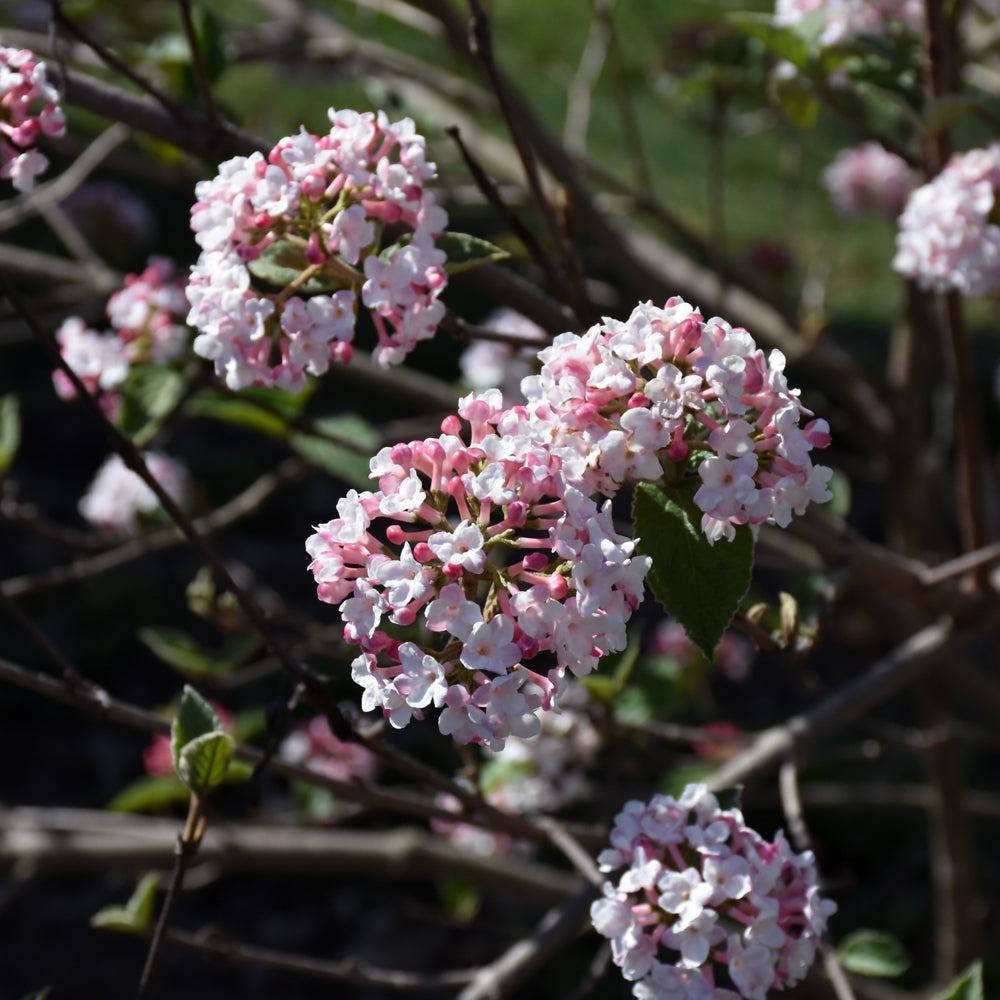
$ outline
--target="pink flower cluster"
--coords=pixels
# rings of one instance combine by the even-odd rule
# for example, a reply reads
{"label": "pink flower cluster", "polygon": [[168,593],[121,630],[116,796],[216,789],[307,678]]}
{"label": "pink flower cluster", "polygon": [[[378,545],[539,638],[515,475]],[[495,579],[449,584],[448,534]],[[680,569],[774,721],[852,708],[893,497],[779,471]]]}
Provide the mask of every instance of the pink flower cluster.
{"label": "pink flower cluster", "polygon": [[968,296],[982,295],[1000,286],[1000,228],[992,221],[997,190],[1000,186],[1000,142],[987,147],[955,155],[934,179],[913,191],[900,218],[893,267],[897,272],[917,282],[922,289],[940,292],[957,291]]}
{"label": "pink flower cluster", "polygon": [[[317,528],[306,544],[320,599],[339,606],[347,640],[363,650],[352,664],[353,679],[364,688],[363,709],[381,708],[391,725],[400,728],[432,707],[440,710],[438,728],[461,743],[481,743],[498,750],[509,736],[529,737],[540,730],[539,709],[550,708],[558,685],[568,670],[579,677],[593,670],[602,654],[626,647],[625,623],[641,599],[649,559],[635,554],[635,542],[615,532],[608,503],[602,507],[563,481],[558,458],[503,411],[499,389],[464,397],[457,413],[470,424],[468,441],[457,416],[445,418],[440,436],[383,449],[370,463],[379,491],[351,492],[338,502],[339,517]],[[543,674],[531,666],[536,659],[550,665]]]}
{"label": "pink flower cluster", "polygon": [[[329,110],[331,130],[321,137],[305,132],[282,139],[268,154],[237,157],[221,164],[218,177],[198,184],[190,223],[203,252],[191,271],[187,292],[191,307],[188,321],[199,331],[194,350],[211,361],[233,390],[255,384],[301,391],[307,375],[325,373],[331,361],[348,362],[352,355],[358,297],[370,312],[379,338],[374,358],[382,365],[400,362],[418,341],[431,337],[445,310],[438,298],[446,283],[445,255],[433,242],[447,226],[447,215],[424,185],[435,176],[435,166],[425,160],[426,145],[409,118],[393,123],[383,114]],[[379,252],[386,225],[410,228],[409,238]]]}
{"label": "pink flower cluster", "polygon": [[787,988],[801,980],[814,959],[817,943],[836,904],[821,897],[812,853],[795,854],[781,833],[770,843],[746,825],[739,809],[723,809],[704,785],[689,785],[679,799],[657,793],[648,804],[631,800],[616,818],[611,835],[612,848],[602,852],[598,859],[601,870],[610,873],[626,868],[616,882],[605,882],[602,897],[591,906],[593,927],[611,942],[613,958],[627,980],[634,982],[633,995],[640,1000],[763,1000],[769,991]]}
{"label": "pink flower cluster", "polygon": [[675,296],[662,308],[640,303],[626,322],[608,319],[581,335],[564,333],[538,355],[543,363],[540,375],[526,378],[521,385],[528,404],[512,410],[503,426],[530,429],[536,440],[547,442],[561,461],[564,479],[586,491],[613,496],[628,478],[658,481],[671,465],[675,475],[695,469],[702,482],[693,500],[704,513],[701,526],[709,541],[735,537],[734,525],[772,523],[784,527],[811,502],[827,501],[831,469],[811,464],[810,450],[830,443],[827,421],[815,419],[800,427],[800,418],[811,415],[784,379],[784,357],[777,349],[765,356],[748,332],[719,318],[705,320],[692,306]]}
{"label": "pink flower cluster", "polygon": [[[93,330],[79,317],[68,317],[55,334],[61,354],[91,394],[96,395],[109,416],[117,413],[121,403],[118,390],[133,365],[144,363],[166,364],[179,357],[188,345],[189,332],[182,319],[187,306],[182,282],[178,279],[173,261],[160,257],[152,257],[142,274],[126,276],[123,288],[110,296],[106,310],[112,329],[102,334]],[[60,369],[53,372],[53,381],[58,394],[65,399],[75,398],[76,392],[68,377]]]}
{"label": "pink flower cluster", "polygon": [[910,170],[906,162],[899,156],[884,149],[879,143],[872,141],[851,149],[842,150],[823,172],[822,179],[836,208],[845,215],[859,215],[867,211],[873,211],[894,220],[903,209],[912,186]]}
{"label": "pink flower cluster", "polygon": [[860,36],[884,37],[894,28],[919,36],[923,29],[924,9],[922,0],[777,0],[773,22],[779,26],[793,27],[814,13],[822,19],[822,30],[818,38],[821,45],[844,44]]}
{"label": "pink flower cluster", "polygon": [[9,178],[17,190],[27,192],[33,189],[36,177],[46,169],[49,161],[34,146],[39,134],[60,138],[65,132],[66,119],[58,103],[58,93],[48,81],[45,62],[36,59],[31,51],[0,46],[0,177]]}
{"label": "pink flower cluster", "polygon": [[379,767],[378,758],[361,744],[340,740],[331,730],[328,722],[323,716],[317,716],[304,725],[293,730],[282,742],[277,755],[283,761],[304,766],[339,781],[349,781],[354,778],[369,779],[374,777]]}
{"label": "pink flower cluster", "polygon": [[[111,535],[133,535],[139,531],[141,518],[155,512],[160,506],[158,498],[140,477],[127,467],[119,455],[113,454],[102,465],[79,505],[80,514],[98,529]],[[147,452],[144,458],[152,476],[178,504],[185,506],[189,492],[189,476],[183,465],[176,460],[156,452]]]}

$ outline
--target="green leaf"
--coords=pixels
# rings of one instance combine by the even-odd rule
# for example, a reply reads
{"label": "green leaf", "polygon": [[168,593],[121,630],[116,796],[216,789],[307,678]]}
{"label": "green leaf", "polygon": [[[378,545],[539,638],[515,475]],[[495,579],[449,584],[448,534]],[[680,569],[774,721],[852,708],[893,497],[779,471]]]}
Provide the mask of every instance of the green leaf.
{"label": "green leaf", "polygon": [[134,367],[121,385],[123,407],[120,422],[123,431],[131,437],[137,446],[142,447],[152,438],[164,420],[178,404],[184,391],[185,381],[181,373],[167,367],[150,365],[139,365]]}
{"label": "green leaf", "polygon": [[788,27],[780,27],[773,24],[771,15],[762,13],[741,13],[729,14],[728,21],[762,43],[774,55],[791,63],[800,69],[805,69],[810,60],[810,48],[808,42],[798,31]]}
{"label": "green leaf", "polygon": [[649,580],[653,593],[666,610],[681,622],[693,642],[710,658],[748,588],[753,560],[754,542],[749,526],[737,526],[735,541],[710,544],[700,529],[702,513],[694,503],[690,488],[666,490],[652,483],[640,483],[636,488],[633,511],[638,550],[652,559]]}
{"label": "green leaf", "polygon": [[467,234],[445,231],[435,242],[435,246],[446,253],[447,259],[445,269],[448,274],[455,274],[472,269],[486,263],[502,260],[511,256],[507,251],[485,240]]}
{"label": "green leaf", "polygon": [[[445,231],[435,241],[435,247],[445,252],[446,256],[445,270],[449,274],[455,274],[472,269],[483,264],[508,258],[512,255],[502,248],[482,239],[467,234]],[[383,248],[378,255],[380,261],[387,264],[396,252],[412,242],[412,233],[406,233],[396,242]]]}
{"label": "green leaf", "polygon": [[847,936],[838,946],[838,957],[845,970],[863,975],[875,977],[898,977],[910,966],[910,961],[900,942],[890,934],[870,929],[860,929]]}
{"label": "green leaf", "polygon": [[174,765],[180,774],[179,764],[182,751],[189,743],[203,736],[218,733],[225,733],[217,714],[210,704],[190,685],[185,685],[171,729],[171,749]]}
{"label": "green leaf", "polygon": [[138,638],[161,660],[192,679],[215,678],[224,677],[247,662],[261,647],[260,639],[250,636],[239,636],[220,650],[212,650],[204,646],[183,630],[166,627],[150,626],[138,630]]}
{"label": "green leaf", "polygon": [[226,732],[210,732],[195,738],[184,745],[180,752],[177,769],[181,779],[193,793],[201,797],[224,781],[235,749],[235,742]]}
{"label": "green leaf", "polygon": [[[296,280],[303,271],[310,266],[305,258],[303,248],[284,239],[279,239],[264,249],[258,258],[248,263],[247,268],[254,277],[278,288],[283,289]],[[321,271],[300,286],[299,293],[305,295],[335,291],[347,287],[340,277]]]}
{"label": "green leaf", "polygon": [[21,441],[21,426],[19,401],[17,396],[11,394],[0,398],[0,476],[4,475],[10,467],[19,448]]}
{"label": "green leaf", "polygon": [[954,979],[943,991],[936,995],[935,1000],[984,1000],[984,990],[982,978],[982,961],[976,961]]}
{"label": "green leaf", "polygon": [[226,39],[219,20],[211,10],[205,9],[196,25],[196,34],[206,71],[211,82],[215,82],[225,70],[228,63],[228,57]]}
{"label": "green leaf", "polygon": [[296,431],[289,434],[288,443],[301,457],[351,486],[359,488],[367,488],[371,485],[369,477],[370,471],[369,458],[351,449],[324,438]]}
{"label": "green leaf", "polygon": [[280,438],[286,434],[288,426],[284,418],[259,406],[248,400],[227,395],[217,390],[209,389],[201,392],[186,402],[184,409],[185,415],[205,417],[248,428],[273,437]]}
{"label": "green leaf", "polygon": [[111,906],[103,908],[91,917],[90,922],[91,927],[116,930],[128,933],[146,934],[151,928],[156,892],[159,886],[160,878],[156,873],[148,873],[141,880],[125,906]]}
{"label": "green leaf", "polygon": [[123,813],[150,813],[163,811],[187,803],[190,797],[190,792],[181,780],[174,774],[165,774],[160,776],[140,778],[128,785],[116,794],[107,805],[107,810]]}
{"label": "green leaf", "polygon": [[313,424],[315,431],[334,442],[342,442],[350,444],[355,450],[372,453],[377,450],[381,442],[380,434],[369,422],[357,414],[347,413],[316,418]]}

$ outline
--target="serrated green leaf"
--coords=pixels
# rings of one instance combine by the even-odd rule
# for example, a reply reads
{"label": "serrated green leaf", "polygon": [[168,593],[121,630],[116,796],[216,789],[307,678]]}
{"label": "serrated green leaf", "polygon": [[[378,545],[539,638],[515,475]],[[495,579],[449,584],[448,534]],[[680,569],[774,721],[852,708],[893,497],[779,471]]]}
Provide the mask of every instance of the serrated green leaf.
{"label": "serrated green leaf", "polygon": [[289,434],[288,444],[304,459],[346,483],[357,488],[367,488],[371,485],[369,478],[370,468],[369,459],[355,451],[326,439],[301,432],[296,431]]}
{"label": "serrated green leaf", "polygon": [[4,475],[9,469],[20,446],[21,440],[21,426],[19,402],[17,395],[10,394],[0,398],[0,476]]}
{"label": "serrated green leaf", "polygon": [[943,990],[933,1000],[984,1000],[984,990],[982,978],[982,961],[975,961]]}
{"label": "serrated green leaf", "polygon": [[201,392],[186,402],[183,410],[187,416],[199,416],[245,427],[273,437],[280,438],[286,434],[288,427],[287,422],[279,415],[264,409],[245,399],[228,396],[216,390],[209,389]]}
{"label": "serrated green leaf", "polygon": [[183,394],[185,383],[184,376],[179,372],[162,366],[148,365],[138,365],[132,369],[120,387],[123,403],[120,425],[125,433],[129,435],[137,446],[142,447],[152,438],[164,420],[178,404]]}
{"label": "serrated green leaf", "polygon": [[511,256],[507,251],[485,240],[467,234],[445,231],[435,242],[435,246],[446,253],[447,259],[445,269],[448,274],[457,274],[490,262],[502,260]]}
{"label": "serrated green leaf", "polygon": [[806,39],[797,31],[792,28],[776,26],[770,14],[741,12],[728,15],[727,21],[759,41],[773,54],[791,63],[801,70],[808,65],[810,58],[810,48]]}
{"label": "serrated green leaf", "polygon": [[224,732],[223,728],[217,714],[211,705],[190,685],[185,685],[171,729],[171,749],[174,765],[180,774],[179,765],[181,753],[189,743],[205,735]]}
{"label": "serrated green leaf", "polygon": [[236,744],[226,732],[211,732],[197,737],[185,744],[181,750],[177,764],[177,771],[182,780],[193,793],[201,797],[224,781]]}
{"label": "serrated green leaf", "polygon": [[149,626],[140,629],[137,634],[140,641],[164,662],[193,679],[209,677],[224,677],[247,662],[261,647],[261,641],[251,636],[238,637],[219,650],[208,649],[183,630],[157,626]]}
{"label": "serrated green leaf", "polygon": [[748,588],[753,560],[754,541],[749,526],[737,526],[734,541],[710,544],[700,529],[702,513],[694,503],[691,489],[664,489],[652,483],[640,483],[636,488],[633,511],[638,550],[652,559],[649,581],[654,594],[666,610],[680,621],[692,641],[710,658]]}
{"label": "serrated green leaf", "polygon": [[863,975],[875,977],[895,977],[901,975],[911,964],[900,942],[890,934],[870,929],[860,929],[847,936],[838,947],[838,957],[845,970]]}
{"label": "serrated green leaf", "polygon": [[[279,239],[264,249],[259,257],[247,264],[247,268],[254,277],[282,290],[297,279],[304,270],[310,266],[305,258],[303,248],[284,239]],[[299,289],[299,294],[308,295],[331,292],[347,287],[340,277],[321,271],[305,282]]]}

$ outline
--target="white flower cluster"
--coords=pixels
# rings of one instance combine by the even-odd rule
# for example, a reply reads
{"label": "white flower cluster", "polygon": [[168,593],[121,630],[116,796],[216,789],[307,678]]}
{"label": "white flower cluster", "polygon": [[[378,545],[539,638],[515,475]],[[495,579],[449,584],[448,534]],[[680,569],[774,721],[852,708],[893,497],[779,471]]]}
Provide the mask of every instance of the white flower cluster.
{"label": "white flower cluster", "polygon": [[934,179],[913,191],[900,218],[893,267],[897,272],[917,282],[922,289],[940,292],[957,291],[967,296],[982,295],[1000,286],[1000,228],[992,220],[997,190],[1000,186],[1000,142],[987,147],[955,155]]}
{"label": "white flower cluster", "polygon": [[846,43],[860,36],[884,37],[893,27],[919,36],[924,24],[924,6],[922,0],[776,0],[774,23],[779,26],[793,27],[812,15],[822,18],[822,29],[818,38],[821,45]]}
{"label": "white flower cluster", "polygon": [[48,80],[46,65],[28,50],[0,46],[0,177],[9,178],[17,190],[27,193],[33,189],[36,177],[46,169],[49,161],[34,147],[39,134],[58,138],[65,133],[66,119],[58,102],[58,93]]}
{"label": "white flower cluster", "polygon": [[[377,114],[329,110],[331,130],[320,137],[305,132],[282,139],[268,154],[234,158],[222,164],[215,179],[198,183],[190,224],[203,251],[191,272],[187,293],[191,306],[188,322],[199,330],[194,350],[211,361],[233,390],[255,384],[301,391],[309,374],[323,374],[331,361],[348,362],[352,355],[358,297],[370,311],[379,339],[374,358],[382,365],[400,362],[418,341],[431,337],[445,310],[437,298],[446,284],[445,255],[434,243],[447,224],[447,215],[424,185],[435,176],[434,164],[425,161],[425,143],[409,118],[392,124],[382,111]],[[379,252],[384,227],[399,224],[410,228],[409,238]]]}
{"label": "white flower cluster", "polygon": [[859,215],[867,211],[872,211],[894,220],[903,209],[912,186],[911,173],[906,161],[899,156],[884,149],[879,143],[872,141],[850,149],[842,150],[823,172],[822,181],[837,209],[845,215]]}
{"label": "white flower cluster", "polygon": [[781,833],[770,843],[746,825],[739,809],[723,809],[703,784],[689,785],[679,799],[658,794],[648,803],[629,801],[616,819],[611,835],[612,846],[597,858],[603,872],[625,869],[616,882],[605,882],[602,898],[592,904],[591,919],[597,931],[611,941],[613,958],[627,980],[634,982],[633,995],[639,1000],[764,1000],[769,990],[789,987],[801,980],[814,959],[817,943],[836,904],[821,898],[812,854],[795,854]]}

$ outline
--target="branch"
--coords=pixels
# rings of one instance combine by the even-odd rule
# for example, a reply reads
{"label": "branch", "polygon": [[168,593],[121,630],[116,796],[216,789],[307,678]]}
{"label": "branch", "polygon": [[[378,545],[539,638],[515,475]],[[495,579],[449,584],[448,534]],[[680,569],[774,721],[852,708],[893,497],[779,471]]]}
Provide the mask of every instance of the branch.
{"label": "branch", "polygon": [[942,620],[919,631],[870,668],[853,682],[830,696],[810,711],[796,715],[785,722],[760,733],[751,745],[722,765],[707,781],[709,788],[716,791],[759,778],[786,759],[797,759],[805,748],[851,723],[913,681],[939,661],[943,653],[958,644],[950,621]]}

